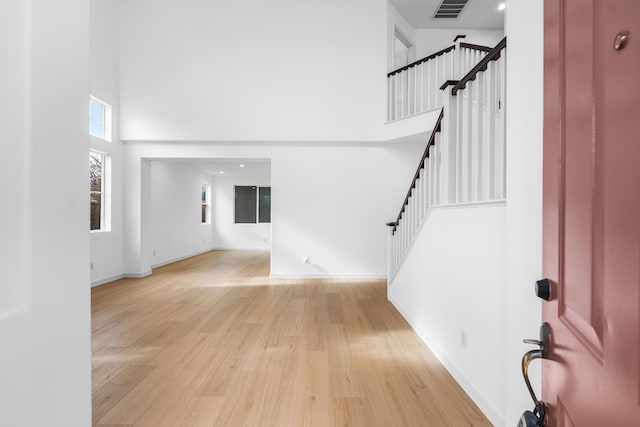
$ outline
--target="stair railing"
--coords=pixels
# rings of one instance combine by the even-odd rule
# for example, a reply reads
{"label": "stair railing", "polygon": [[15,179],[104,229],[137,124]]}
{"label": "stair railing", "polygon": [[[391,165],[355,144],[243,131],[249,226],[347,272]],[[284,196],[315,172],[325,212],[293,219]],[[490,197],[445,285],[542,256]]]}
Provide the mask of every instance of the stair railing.
{"label": "stair railing", "polygon": [[388,88],[388,122],[416,115],[442,105],[443,99],[443,94],[437,91],[438,83],[454,72],[454,53],[455,45],[448,47],[393,71],[387,74]]}
{"label": "stair railing", "polygon": [[409,117],[441,107],[444,101],[444,94],[437,90],[445,79],[458,81],[492,49],[489,47],[457,41],[461,37],[457,37],[454,44],[446,48],[392,71],[387,74],[388,88],[388,122]]}
{"label": "stair railing", "polygon": [[391,282],[412,246],[413,241],[423,225],[431,208],[436,206],[502,202],[506,196],[505,159],[505,83],[506,38],[485,54],[472,69],[458,80],[449,80],[441,85],[444,101],[444,105],[430,135],[427,145],[395,221],[386,224],[391,228],[388,251],[388,278]]}
{"label": "stair railing", "polygon": [[471,203],[495,201],[504,199],[506,195],[505,158],[505,95],[506,37],[492,49],[464,76],[447,91],[445,86],[445,105],[446,119],[443,126],[447,148],[447,157],[453,161],[449,166],[444,198],[446,203]]}
{"label": "stair railing", "polygon": [[441,146],[440,135],[444,112],[442,108],[440,114],[435,124],[408,190],[395,221],[386,224],[392,228],[391,232],[389,262],[389,272],[395,272],[404,258],[419,228],[425,219],[430,207],[441,203],[441,188],[440,184],[442,159],[440,154]]}

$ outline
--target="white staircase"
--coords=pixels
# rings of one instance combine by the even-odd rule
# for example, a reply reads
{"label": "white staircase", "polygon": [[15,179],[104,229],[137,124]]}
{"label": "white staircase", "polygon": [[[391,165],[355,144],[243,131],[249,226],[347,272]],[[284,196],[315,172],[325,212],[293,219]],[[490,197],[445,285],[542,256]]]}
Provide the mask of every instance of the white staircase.
{"label": "white staircase", "polygon": [[506,193],[505,166],[505,81],[506,37],[492,49],[460,43],[389,74],[389,119],[396,120],[436,108],[441,108],[441,113],[435,125],[397,218],[390,224],[388,255],[388,278],[391,283],[411,247],[413,240],[423,225],[432,207],[439,206],[491,203],[504,200]]}

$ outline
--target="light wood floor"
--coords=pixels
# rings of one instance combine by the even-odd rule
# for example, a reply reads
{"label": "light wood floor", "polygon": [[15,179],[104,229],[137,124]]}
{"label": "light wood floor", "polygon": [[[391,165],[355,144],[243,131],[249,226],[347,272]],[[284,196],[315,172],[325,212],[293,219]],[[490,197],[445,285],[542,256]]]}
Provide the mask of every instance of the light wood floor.
{"label": "light wood floor", "polygon": [[93,417],[95,426],[364,426],[484,426],[490,424],[387,300],[385,281],[291,280],[268,279],[269,255],[265,252],[241,252],[215,251],[156,269],[152,276],[142,279],[126,279],[92,289]]}

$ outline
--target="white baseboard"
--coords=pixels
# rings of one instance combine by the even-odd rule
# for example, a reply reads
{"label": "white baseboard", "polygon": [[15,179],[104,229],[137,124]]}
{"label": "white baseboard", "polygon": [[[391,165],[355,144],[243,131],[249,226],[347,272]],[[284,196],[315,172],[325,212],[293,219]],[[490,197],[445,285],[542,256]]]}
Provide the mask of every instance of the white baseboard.
{"label": "white baseboard", "polygon": [[231,251],[266,251],[270,252],[272,248],[268,247],[239,247],[241,248],[235,247],[231,247],[217,246],[213,248],[210,250]]}
{"label": "white baseboard", "polygon": [[199,255],[205,253],[209,252],[216,249],[209,248],[182,256],[159,262],[151,265],[151,269],[164,266],[170,264]]}
{"label": "white baseboard", "polygon": [[122,276],[125,278],[141,278],[146,277],[152,274],[152,272],[153,271],[149,270],[147,271],[146,271],[138,273],[126,273]]}
{"label": "white baseboard", "polygon": [[123,278],[126,276],[123,274],[118,274],[116,275],[115,275],[92,281],[90,286],[93,288],[94,287],[98,286],[118,280]]}
{"label": "white baseboard", "polygon": [[417,328],[414,321],[402,305],[393,298],[393,295],[389,295],[389,300],[405,319],[420,338],[453,377],[494,426],[505,426],[505,419],[484,397],[448,357],[446,353],[435,340],[430,337],[422,328]]}
{"label": "white baseboard", "polygon": [[278,279],[315,279],[319,278],[330,279],[343,279],[350,280],[348,279],[359,280],[372,280],[385,279],[387,278],[386,274],[375,274],[371,275],[355,274],[328,274],[314,273],[308,274],[286,273],[272,273],[269,278]]}

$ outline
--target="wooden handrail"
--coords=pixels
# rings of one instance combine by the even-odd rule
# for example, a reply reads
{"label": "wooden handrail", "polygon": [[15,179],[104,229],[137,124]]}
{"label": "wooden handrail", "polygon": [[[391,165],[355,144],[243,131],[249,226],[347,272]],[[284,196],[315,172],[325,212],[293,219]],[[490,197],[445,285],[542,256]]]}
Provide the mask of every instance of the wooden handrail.
{"label": "wooden handrail", "polygon": [[500,58],[501,52],[506,46],[506,37],[504,37],[489,53],[460,80],[456,85],[452,87],[451,92],[452,95],[455,96],[458,90],[463,90],[466,86],[467,82],[475,80],[476,76],[478,72],[486,70],[489,62],[494,61]]}
{"label": "wooden handrail", "polygon": [[474,44],[462,42],[460,42],[460,47],[462,48],[466,48],[487,52],[491,52],[492,48],[487,46]]}
{"label": "wooden handrail", "polygon": [[449,86],[454,86],[460,81],[458,80],[447,80],[440,86],[440,90],[444,90]]}
{"label": "wooden handrail", "polygon": [[416,186],[416,183],[420,175],[420,172],[425,166],[426,159],[429,158],[429,148],[434,145],[436,134],[441,131],[441,124],[444,113],[444,108],[442,108],[439,116],[435,124],[424,152],[422,156],[417,169],[405,198],[403,202],[399,213],[395,222],[390,222],[385,225],[393,227],[392,233],[394,235],[413,191]]}
{"label": "wooden handrail", "polygon": [[455,49],[455,45],[453,45],[434,53],[430,55],[415,61],[409,64],[392,71],[387,74],[388,78],[396,74],[406,70],[420,64],[428,61],[444,54],[450,51]]}
{"label": "wooden handrail", "polygon": [[458,39],[466,38],[466,34],[458,34],[458,36],[457,34],[453,40],[454,44]]}

